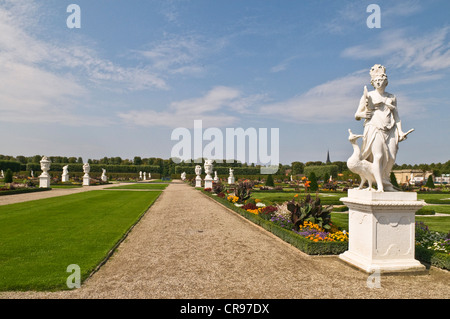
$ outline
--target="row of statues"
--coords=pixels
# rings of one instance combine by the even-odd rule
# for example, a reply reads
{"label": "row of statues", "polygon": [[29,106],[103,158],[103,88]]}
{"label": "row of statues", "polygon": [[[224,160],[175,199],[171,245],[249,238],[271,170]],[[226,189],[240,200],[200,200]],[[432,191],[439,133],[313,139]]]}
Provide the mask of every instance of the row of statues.
{"label": "row of statues", "polygon": [[[40,162],[42,173],[39,177],[40,181],[40,188],[50,188],[50,175],[47,173],[50,169],[51,161],[45,155]],[[83,173],[84,171],[83,180],[83,186],[90,186],[90,175],[89,177],[90,170],[90,164],[86,162],[83,166]],[[62,178],[62,182],[69,182],[69,177],[68,166],[70,165],[65,165],[63,168]],[[102,172],[101,179],[103,182],[107,182],[106,169],[102,168]]]}
{"label": "row of statues", "polygon": [[[204,180],[205,182],[204,188],[212,188],[212,184],[213,180],[216,182],[220,181],[219,180],[217,173],[217,171],[214,171],[214,180],[211,175],[213,172],[213,160],[206,160],[204,166],[205,171],[206,175]],[[196,165],[195,169],[196,179],[196,186],[194,187],[202,187],[202,179],[200,175],[202,174],[202,168],[200,165]],[[229,172],[228,183],[229,184],[231,185],[235,183],[234,170],[231,168],[229,168]],[[181,179],[184,181],[186,178],[186,174],[184,171],[181,175]]]}

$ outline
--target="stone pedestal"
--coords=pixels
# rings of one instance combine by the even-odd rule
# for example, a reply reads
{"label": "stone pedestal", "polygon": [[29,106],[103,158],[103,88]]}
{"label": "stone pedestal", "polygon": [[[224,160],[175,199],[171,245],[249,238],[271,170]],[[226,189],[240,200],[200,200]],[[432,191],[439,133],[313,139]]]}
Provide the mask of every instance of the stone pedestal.
{"label": "stone pedestal", "polygon": [[195,187],[202,187],[202,180],[200,176],[197,176],[196,178],[196,182]]}
{"label": "stone pedestal", "polygon": [[415,259],[415,212],[423,206],[425,202],[417,200],[417,194],[413,192],[385,192],[381,193],[365,190],[350,189],[347,197],[340,200],[349,207],[349,249],[338,257],[344,261],[368,273],[376,271],[383,273],[412,272],[425,271],[425,266]]}
{"label": "stone pedestal", "polygon": [[62,175],[62,182],[69,182],[69,175]]}
{"label": "stone pedestal", "polygon": [[233,177],[228,177],[228,184],[232,185],[235,184],[235,178]]}
{"label": "stone pedestal", "polygon": [[206,176],[204,180],[204,187],[205,189],[208,188],[212,189],[213,185],[213,180],[211,176]]}
{"label": "stone pedestal", "polygon": [[41,175],[40,177],[39,175],[39,187],[42,188],[50,188],[50,177],[49,175],[45,176]]}
{"label": "stone pedestal", "polygon": [[107,182],[108,180],[107,176],[106,175],[102,175],[101,178],[101,179],[103,182]]}
{"label": "stone pedestal", "polygon": [[83,178],[83,186],[90,186],[90,176],[88,175],[89,176],[84,175]]}

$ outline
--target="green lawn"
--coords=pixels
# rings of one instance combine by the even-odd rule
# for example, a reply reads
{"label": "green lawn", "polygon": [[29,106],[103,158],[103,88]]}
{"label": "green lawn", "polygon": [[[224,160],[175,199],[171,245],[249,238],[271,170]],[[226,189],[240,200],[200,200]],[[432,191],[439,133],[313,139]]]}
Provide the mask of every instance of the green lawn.
{"label": "green lawn", "polygon": [[157,184],[139,183],[134,183],[136,184],[123,185],[119,186],[115,186],[106,188],[107,189],[129,189],[134,190],[132,189],[143,190],[161,190],[165,189],[168,185],[169,184]]}
{"label": "green lawn", "polygon": [[66,272],[68,265],[77,264],[81,269],[81,279],[84,280],[106,256],[113,247],[159,196],[161,192],[110,191],[98,190],[64,196],[15,204],[0,206],[0,291],[13,290],[54,290],[67,289],[66,282],[67,278],[71,273]]}

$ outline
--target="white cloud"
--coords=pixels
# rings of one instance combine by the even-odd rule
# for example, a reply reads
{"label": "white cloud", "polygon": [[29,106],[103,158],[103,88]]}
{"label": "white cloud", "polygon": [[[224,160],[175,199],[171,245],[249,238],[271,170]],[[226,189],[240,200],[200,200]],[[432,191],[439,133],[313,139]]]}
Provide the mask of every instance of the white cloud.
{"label": "white cloud", "polygon": [[396,68],[403,68],[424,71],[438,71],[450,68],[450,46],[448,36],[450,32],[450,27],[444,27],[431,33],[418,36],[408,36],[405,30],[389,31],[382,32],[378,38],[367,43],[348,48],[341,53],[343,57],[359,59],[378,59],[383,58],[388,66]]}
{"label": "white cloud", "polygon": [[357,108],[360,96],[363,91],[363,86],[368,80],[367,70],[363,70],[325,83],[314,87],[305,93],[281,102],[274,103],[261,106],[259,113],[266,116],[271,116],[275,115],[279,118],[289,122],[289,121],[301,123],[327,123],[338,122],[344,119],[351,119]]}
{"label": "white cloud", "polygon": [[202,120],[204,126],[221,127],[229,126],[239,121],[239,117],[231,114],[238,114],[246,113],[248,107],[256,105],[265,98],[265,95],[255,95],[245,96],[238,90],[234,88],[223,86],[218,86],[213,88],[202,97],[178,101],[171,103],[168,107],[168,111],[140,110],[134,110],[127,112],[122,112],[117,115],[130,124],[145,126],[163,126],[175,128],[176,127],[192,127],[195,120]]}
{"label": "white cloud", "polygon": [[40,17],[45,13],[36,1],[1,1],[0,6],[0,63],[3,67],[0,76],[0,107],[2,114],[0,121],[19,122],[32,122],[59,123],[73,125],[105,125],[109,120],[97,118],[89,113],[81,117],[76,114],[78,109],[87,107],[92,102],[87,102],[93,88],[128,91],[154,89],[167,89],[167,85],[163,79],[147,67],[124,67],[99,57],[96,51],[88,46],[59,43],[54,40],[44,40],[35,30]]}

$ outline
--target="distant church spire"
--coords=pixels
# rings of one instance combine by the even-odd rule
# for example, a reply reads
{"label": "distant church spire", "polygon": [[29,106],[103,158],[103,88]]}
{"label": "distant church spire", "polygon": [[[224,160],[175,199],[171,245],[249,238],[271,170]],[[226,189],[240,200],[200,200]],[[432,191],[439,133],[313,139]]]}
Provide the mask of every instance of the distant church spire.
{"label": "distant church spire", "polygon": [[327,157],[326,164],[331,164],[329,153],[329,149],[327,152]]}

